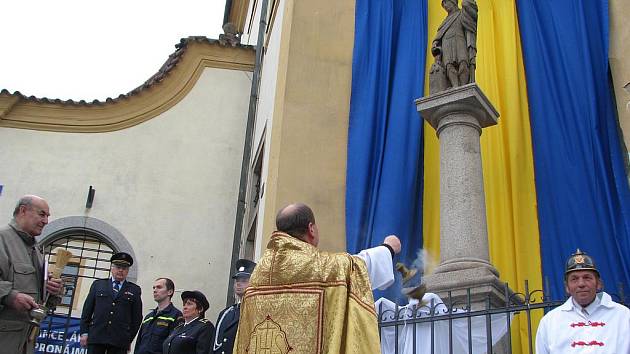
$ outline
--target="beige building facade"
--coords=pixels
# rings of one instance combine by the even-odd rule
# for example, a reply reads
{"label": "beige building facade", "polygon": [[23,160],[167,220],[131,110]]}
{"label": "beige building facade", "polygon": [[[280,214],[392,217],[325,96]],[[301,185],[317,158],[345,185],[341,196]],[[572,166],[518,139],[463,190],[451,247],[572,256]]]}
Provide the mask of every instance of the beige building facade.
{"label": "beige building facade", "polygon": [[[278,209],[291,202],[302,201],[313,207],[322,236],[321,247],[328,250],[345,250],[345,188],[347,148],[347,137],[354,38],[355,2],[350,0],[307,2],[288,0],[268,0],[260,92],[254,137],[253,156],[262,156],[259,196],[249,198],[261,198],[249,215],[257,215],[257,225],[243,230],[243,245],[254,229],[256,237],[255,255],[259,255],[274,227],[274,218]],[[610,60],[621,134],[626,147],[630,145],[630,23],[624,20],[630,4],[622,0],[610,0]],[[242,33],[242,43],[256,45],[261,10],[264,1],[232,0],[233,5],[226,18],[239,26]],[[626,158],[626,168],[630,172],[630,162]]]}
{"label": "beige building facade", "polygon": [[622,0],[610,0],[609,6],[610,22],[610,39],[609,58],[612,80],[614,89],[621,132],[626,149],[626,171],[630,171],[630,155],[627,150],[630,149],[630,44],[630,22],[627,14],[630,13],[630,2]]}
{"label": "beige building facade", "polygon": [[[259,255],[275,226],[276,211],[291,202],[303,202],[313,207],[321,236],[320,247],[327,250],[345,250],[345,181],[347,138],[352,62],[354,19],[354,2],[345,0],[309,2],[286,0],[269,0],[266,21],[268,27],[263,37],[264,49],[260,90],[254,137],[253,157],[261,156],[261,185],[258,196],[249,195],[249,199],[258,197],[260,201],[254,210],[248,210],[249,215],[255,214],[257,222],[251,229],[244,229],[243,235],[256,234],[255,256]],[[262,1],[251,1],[241,28],[243,32],[242,43],[253,45],[257,42]],[[233,12],[229,14],[234,23],[239,23],[239,17]],[[251,166],[257,165],[253,158]]]}

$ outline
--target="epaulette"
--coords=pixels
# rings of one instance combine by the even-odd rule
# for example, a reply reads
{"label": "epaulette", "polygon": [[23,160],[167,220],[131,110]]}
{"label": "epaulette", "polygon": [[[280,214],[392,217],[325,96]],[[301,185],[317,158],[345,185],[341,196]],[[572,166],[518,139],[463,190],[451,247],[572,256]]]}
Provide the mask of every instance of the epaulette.
{"label": "epaulette", "polygon": [[203,323],[207,323],[211,322],[209,320],[205,318],[202,318],[198,320]]}

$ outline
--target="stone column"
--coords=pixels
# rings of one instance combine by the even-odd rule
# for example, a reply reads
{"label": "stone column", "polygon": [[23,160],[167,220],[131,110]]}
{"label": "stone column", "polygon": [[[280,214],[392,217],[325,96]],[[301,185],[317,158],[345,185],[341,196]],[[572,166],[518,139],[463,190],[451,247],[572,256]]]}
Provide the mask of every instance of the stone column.
{"label": "stone column", "polygon": [[480,137],[483,128],[497,124],[498,113],[477,85],[473,83],[441,92],[416,100],[417,109],[420,114],[436,130],[440,145],[440,245],[441,255],[440,264],[434,273],[423,278],[428,290],[444,296],[448,290],[455,297],[465,296],[467,288],[475,288],[473,301],[481,305],[490,294],[494,305],[500,305],[503,291],[503,283],[499,281],[498,272],[489,261],[488,240],[485,203],[480,146]]}

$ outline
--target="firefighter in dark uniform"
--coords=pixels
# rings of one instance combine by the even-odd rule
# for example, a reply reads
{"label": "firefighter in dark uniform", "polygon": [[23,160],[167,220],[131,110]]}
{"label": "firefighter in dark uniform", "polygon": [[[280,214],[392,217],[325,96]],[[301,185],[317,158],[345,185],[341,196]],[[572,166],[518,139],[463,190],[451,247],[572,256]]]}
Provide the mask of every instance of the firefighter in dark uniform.
{"label": "firefighter in dark uniform", "polygon": [[81,345],[88,348],[88,354],[126,354],[140,326],[142,318],[141,288],[137,285],[125,279],[133,262],[132,258],[128,253],[120,252],[111,256],[111,277],[97,280],[93,282],[84,304],[80,323],[81,337]]}
{"label": "firefighter in dark uniform", "polygon": [[135,347],[134,354],[162,354],[162,345],[164,341],[172,331],[183,319],[181,311],[174,306],[171,300],[175,290],[175,286],[172,280],[168,278],[159,278],[154,281],[153,288],[153,299],[157,302],[158,306],[147,314],[144,319],[137,338]]}
{"label": "firefighter in dark uniform", "polygon": [[184,291],[181,296],[183,304],[182,311],[184,321],[177,326],[166,339],[163,343],[163,354],[209,354],[211,351],[212,340],[214,336],[214,326],[210,321],[204,318],[205,312],[209,307],[209,303],[203,293],[196,291]]}
{"label": "firefighter in dark uniform", "polygon": [[216,324],[217,329],[213,344],[213,353],[220,354],[230,354],[232,353],[238,326],[240,311],[240,302],[245,291],[249,284],[250,277],[255,267],[256,263],[246,259],[239,259],[236,263],[235,273],[232,277],[234,280],[234,292],[237,298],[237,303],[228,307],[220,312]]}

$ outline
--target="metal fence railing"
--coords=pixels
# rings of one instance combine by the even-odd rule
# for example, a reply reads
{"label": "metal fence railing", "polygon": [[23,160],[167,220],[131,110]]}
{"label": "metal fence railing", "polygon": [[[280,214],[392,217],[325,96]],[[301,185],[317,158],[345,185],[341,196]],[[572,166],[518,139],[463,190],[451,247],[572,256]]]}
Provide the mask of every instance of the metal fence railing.
{"label": "metal fence railing", "polygon": [[[445,293],[443,299],[434,294],[426,294],[421,302],[412,299],[408,305],[400,306],[386,299],[379,299],[376,303],[381,341],[381,350],[383,354],[415,354],[436,353],[440,354],[485,353],[534,353],[535,321],[545,313],[567,301],[549,299],[542,290],[530,290],[526,280],[523,294],[511,292],[506,283],[501,301],[504,305],[500,306],[488,296],[485,301],[474,300],[475,289],[465,289],[465,295],[456,297],[451,292]],[[628,306],[623,285],[619,284],[617,293],[609,293],[615,302]],[[518,346],[513,341],[511,330],[517,320],[522,329],[521,333],[526,332],[526,339],[522,334]]]}

